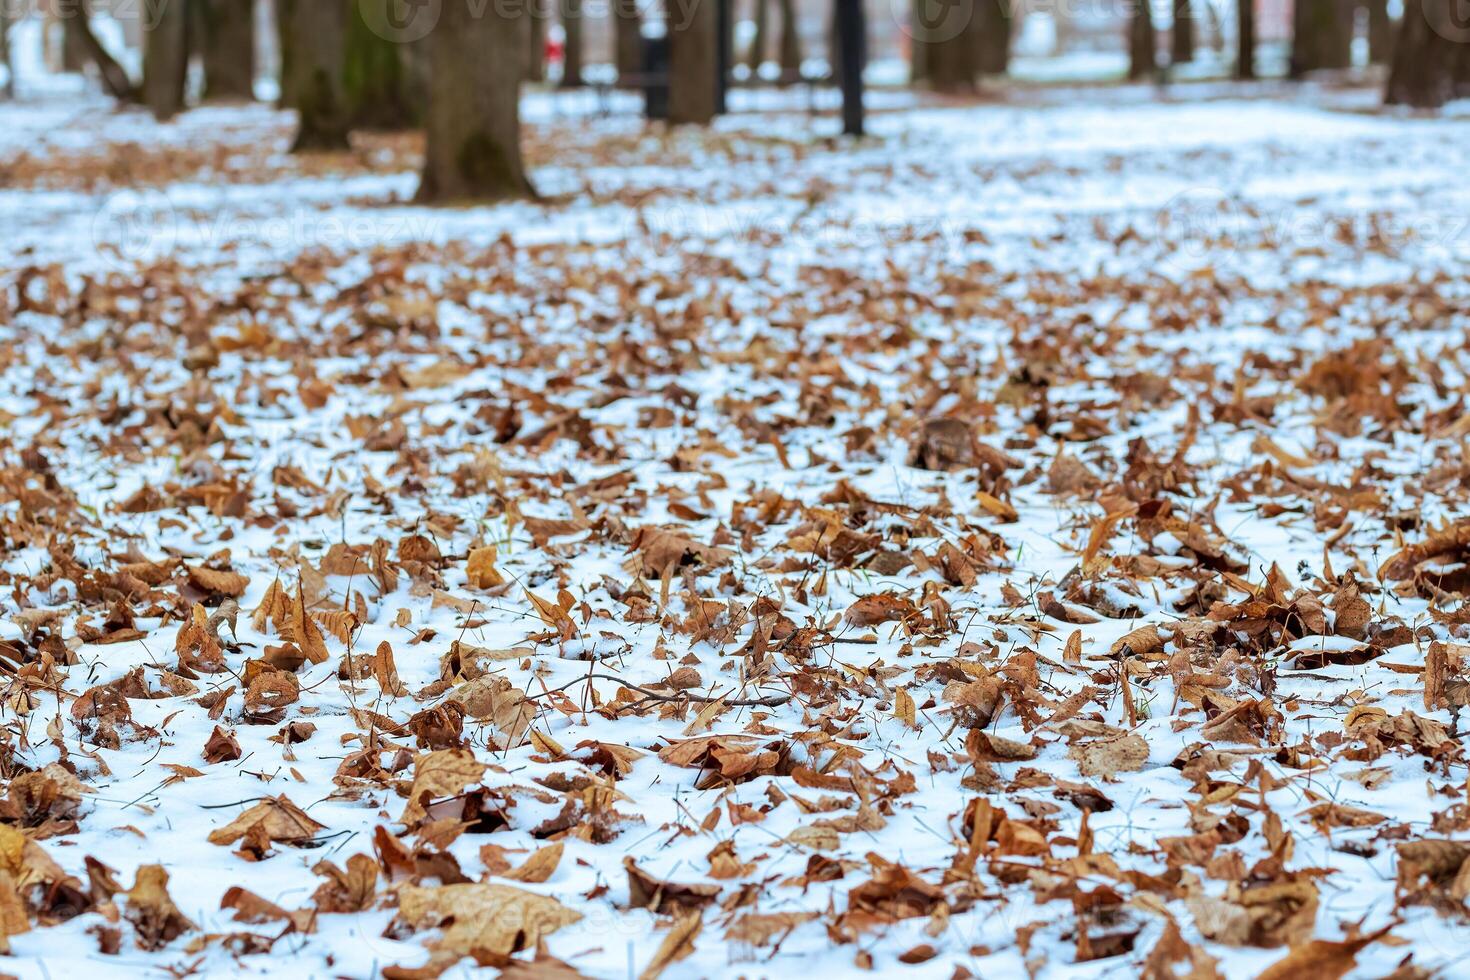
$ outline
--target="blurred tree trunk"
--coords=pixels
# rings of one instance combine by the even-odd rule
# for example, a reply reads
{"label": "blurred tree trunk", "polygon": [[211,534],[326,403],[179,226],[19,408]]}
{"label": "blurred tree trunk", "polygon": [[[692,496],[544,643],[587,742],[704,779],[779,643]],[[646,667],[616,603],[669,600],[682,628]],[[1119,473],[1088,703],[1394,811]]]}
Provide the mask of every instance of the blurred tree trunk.
{"label": "blurred tree trunk", "polygon": [[168,2],[147,8],[149,16],[144,25],[142,102],[158,120],[169,120],[184,108],[190,46],[189,41],[189,6],[182,2]]}
{"label": "blurred tree trunk", "polygon": [[708,0],[668,0],[669,74],[669,123],[674,124],[708,125],[716,114],[716,72],[718,20],[716,5]]}
{"label": "blurred tree trunk", "polygon": [[428,36],[430,71],[425,162],[417,199],[428,204],[536,196],[524,169],[520,146],[519,95],[525,68],[525,49],[531,34],[531,13],[520,4],[487,4],[477,16],[468,3],[445,2],[438,25]]}
{"label": "blurred tree trunk", "polygon": [[88,18],[80,14],[62,19],[64,47],[83,63],[90,62],[97,67],[104,88],[113,98],[126,102],[136,101],[138,93],[127,73],[101,43],[92,30]]}
{"label": "blurred tree trunk", "polygon": [[1367,0],[1369,55],[1369,63],[1389,65],[1392,61],[1395,33],[1395,26],[1389,14],[1388,0]]}
{"label": "blurred tree trunk", "polygon": [[1189,0],[1172,0],[1173,22],[1171,33],[1171,65],[1183,64],[1194,61],[1195,49],[1195,21]]}
{"label": "blurred tree trunk", "polygon": [[3,93],[6,98],[13,99],[15,95],[15,73],[12,59],[10,41],[11,24],[13,19],[11,5],[4,3],[0,3],[0,61],[6,69],[6,80]]}
{"label": "blurred tree trunk", "polygon": [[1129,24],[1129,65],[1128,78],[1133,81],[1147,80],[1153,77],[1157,70],[1157,59],[1155,31],[1150,4],[1145,0],[1141,0],[1134,5]]}
{"label": "blurred tree trunk", "polygon": [[637,75],[643,71],[642,26],[638,0],[613,0],[615,65],[620,78]]}
{"label": "blurred tree trunk", "polygon": [[987,0],[956,0],[942,4],[933,4],[920,0],[915,7],[913,42],[916,60],[922,59],[924,82],[935,91],[953,93],[973,91],[981,71],[982,23],[977,11]]}
{"label": "blurred tree trunk", "polygon": [[200,13],[202,31],[201,50],[204,72],[204,99],[208,101],[249,101],[254,99],[255,57],[255,0],[195,0]]}
{"label": "blurred tree trunk", "polygon": [[1008,70],[1013,28],[1011,0],[976,0],[980,48],[978,66],[981,75],[989,76],[1004,75]]}
{"label": "blurred tree trunk", "polygon": [[524,80],[530,82],[543,82],[546,78],[546,58],[547,32],[549,13],[546,0],[527,0],[530,41],[524,48],[522,56],[525,65]]}
{"label": "blurred tree trunk", "polygon": [[1347,68],[1351,66],[1351,48],[1355,11],[1355,0],[1297,0],[1293,9],[1293,32],[1289,72],[1291,78],[1300,78],[1313,71]]}
{"label": "blurred tree trunk", "polygon": [[[363,11],[363,4],[371,2],[384,8],[382,22],[388,22],[388,6],[401,0],[349,0],[349,12],[342,67],[342,84],[349,127],[380,130],[405,130],[422,124],[425,94],[413,70],[412,58],[414,44],[383,36],[372,28]],[[375,11],[373,23],[380,22]]]}
{"label": "blurred tree trunk", "polygon": [[278,0],[278,12],[283,54],[282,92],[298,112],[300,125],[292,152],[347,149],[350,124],[350,112],[343,81],[349,18],[349,5],[331,0]]}
{"label": "blurred tree trunk", "polygon": [[1237,0],[1237,47],[1235,67],[1235,78],[1243,80],[1255,79],[1256,16],[1255,0]]}
{"label": "blurred tree trunk", "polygon": [[583,76],[583,17],[581,0],[560,0],[562,22],[565,36],[564,49],[563,72],[560,84],[561,88],[574,88],[583,86],[585,82]]}
{"label": "blurred tree trunk", "polygon": [[754,0],[753,20],[754,24],[754,34],[747,56],[746,62],[752,74],[756,73],[765,60],[766,53],[769,47],[769,19],[771,0]]}
{"label": "blurred tree trunk", "polygon": [[1470,29],[1457,15],[1456,0],[1425,0],[1407,4],[1395,42],[1392,62],[1385,93],[1385,104],[1437,109],[1451,99],[1470,91],[1470,58],[1466,52]]}
{"label": "blurred tree trunk", "polygon": [[778,0],[781,18],[778,60],[781,73],[782,85],[792,84],[800,78],[803,59],[798,16],[795,0]]}

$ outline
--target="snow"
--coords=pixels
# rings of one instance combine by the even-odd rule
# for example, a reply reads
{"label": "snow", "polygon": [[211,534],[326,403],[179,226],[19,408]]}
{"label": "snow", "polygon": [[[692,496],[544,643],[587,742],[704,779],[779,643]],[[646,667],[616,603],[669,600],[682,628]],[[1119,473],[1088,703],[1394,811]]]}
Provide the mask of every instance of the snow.
{"label": "snow", "polygon": [[[954,107],[882,96],[864,142],[837,141],[830,112],[812,116],[756,92],[713,133],[647,136],[625,96],[606,119],[583,95],[527,97],[538,203],[434,210],[412,204],[413,172],[345,161],[338,172],[299,169],[286,153],[289,120],[263,107],[191,111],[177,123],[120,112],[96,100],[0,104],[0,157],[56,161],[206,147],[252,162],[120,184],[64,175],[0,189],[6,466],[41,444],[87,517],[72,533],[78,559],[105,563],[129,547],[196,563],[225,547],[249,578],[231,672],[281,640],[247,621],[277,577],[294,587],[295,555],[318,562],[331,543],[398,539],[416,529],[461,521],[440,544],[447,591],[478,603],[473,615],[438,604],[406,578],[352,637],[359,656],[388,641],[411,693],[440,680],[440,658],[452,640],[535,652],[497,665],[518,689],[536,692],[577,684],[592,660],[627,683],[654,685],[695,656],[713,698],[741,687],[749,625],[723,649],[651,623],[626,621],[603,576],[628,584],[625,549],[583,529],[539,548],[505,508],[527,517],[677,526],[706,543],[761,491],[830,508],[838,481],[896,508],[887,529],[907,528],[919,508],[937,515],[913,545],[931,553],[980,529],[1005,541],[972,587],[942,587],[953,618],[970,625],[927,646],[878,627],[836,624],[859,597],[892,590],[917,598],[942,577],[916,568],[779,570],[801,512],[734,546],[738,591],[702,571],[700,597],[777,596],[796,625],[826,625],[843,642],[814,656],[849,685],[837,694],[848,728],[808,757],[798,737],[816,723],[798,702],[762,711],[776,736],[813,761],[835,743],[873,769],[913,771],[919,788],[895,799],[882,827],[842,835],[846,877],[795,888],[813,852],[786,839],[814,818],[788,799],[755,823],[700,825],[716,806],[769,804],[771,787],[812,798],[846,795],[766,775],[724,789],[696,789],[697,771],[659,761],[662,745],[680,740],[698,707],[679,719],[544,711],[537,729],[569,750],[588,739],[648,752],[617,785],[622,834],[609,844],[566,838],[566,855],[549,881],[523,887],[558,899],[585,918],[547,938],[550,953],[599,978],[637,974],[662,943],[668,919],[630,908],[623,855],[654,877],[705,883],[712,847],[733,841],[762,913],[846,909],[847,891],[868,878],[868,851],[939,881],[954,855],[967,766],[931,772],[930,751],[963,753],[964,730],[948,736],[942,682],[912,675],[955,656],[994,666],[1034,648],[1057,701],[1090,681],[1086,671],[1058,670],[1069,634],[1080,629],[1086,670],[1107,671],[1109,648],[1144,623],[1173,624],[1181,582],[1125,592],[1115,578],[1108,596],[1137,604],[1141,615],[1069,624],[1043,613],[1034,596],[1058,585],[1077,564],[1099,501],[1044,491],[1045,480],[1016,485],[1017,523],[1000,523],[977,504],[975,473],[915,469],[899,432],[980,399],[984,440],[1043,472],[1063,449],[1114,476],[1131,440],[1167,461],[1198,408],[1199,432],[1185,458],[1198,486],[1174,491],[1176,514],[1217,505],[1220,532],[1245,556],[1245,581],[1278,566],[1295,585],[1321,573],[1325,547],[1338,574],[1360,562],[1365,582],[1397,547],[1379,510],[1416,509],[1425,524],[1464,513],[1458,485],[1427,494],[1419,483],[1459,450],[1424,434],[1463,391],[1469,144],[1463,122],[1360,112],[1315,94],[1263,97],[1258,87],[1166,102],[1139,88],[1030,91],[1011,102]],[[86,855],[132,876],[146,863],[169,870],[169,893],[199,929],[160,950],[102,954],[89,933],[98,912],[14,937],[0,968],[22,977],[100,977],[192,964],[201,976],[375,975],[387,964],[419,965],[423,937],[385,938],[393,908],[321,916],[313,935],[287,934],[270,955],[237,955],[198,934],[277,933],[282,925],[245,926],[219,908],[232,884],[289,909],[306,906],[319,881],[311,869],[372,850],[373,830],[394,825],[405,801],[391,790],[333,791],[341,759],[362,746],[353,706],[400,721],[438,701],[383,697],[373,681],[338,681],[339,641],[327,663],[305,665],[287,720],[310,720],[318,731],[284,761],[278,725],[240,724],[239,693],[219,724],[229,723],[244,756],[206,766],[199,751],[216,723],[186,697],[130,701],[137,724],[159,729],[114,749],[82,745],[69,699],[36,690],[29,714],[7,717],[27,765],[39,768],[62,757],[48,723],[65,718],[64,746],[93,792],[79,833],[43,842],[56,862],[86,881]],[[1464,788],[1414,755],[1384,755],[1389,779],[1370,790],[1339,760],[1301,771],[1262,754],[1271,806],[1294,836],[1293,868],[1326,868],[1314,934],[1339,940],[1350,922],[1395,932],[1359,952],[1356,977],[1387,974],[1408,953],[1451,975],[1462,957],[1461,926],[1426,906],[1396,906],[1394,848],[1372,828],[1319,830],[1301,813],[1320,799],[1370,809],[1421,832]],[[1028,885],[984,880],[992,896],[926,932],[935,919],[914,917],[861,934],[855,944],[834,944],[822,919],[800,925],[778,949],[748,949],[719,939],[733,913],[709,911],[694,952],[666,977],[853,972],[859,949],[881,970],[899,969],[898,955],[926,943],[938,950],[913,976],[1133,975],[1164,929],[1141,905],[1133,948],[1120,956],[1074,964],[1068,902],[1038,903]],[[1190,783],[1169,762],[1202,737],[1166,671],[1136,688],[1142,769],[1094,782],[1116,804],[1088,817],[1097,850],[1153,875],[1163,870],[1158,841],[1193,833]],[[1436,363],[1397,395],[1415,417],[1388,442],[1373,421],[1328,447],[1318,427],[1327,408],[1267,369],[1383,338],[1407,363]],[[1298,701],[1285,713],[1286,745],[1341,726],[1354,703],[1410,709],[1451,725],[1450,712],[1425,710],[1415,677],[1379,663],[1338,663],[1299,672],[1282,664],[1275,702]],[[1381,509],[1359,508],[1341,536],[1313,524],[1316,502],[1300,492],[1232,498],[1226,483],[1262,460],[1257,437],[1310,461],[1296,476],[1349,487],[1370,453]],[[285,793],[335,836],[247,862],[204,838],[260,797]],[[254,523],[198,508],[127,514],[117,508],[142,487],[242,480],[258,510],[280,493],[306,516]],[[178,624],[139,618],[144,640],[79,647],[65,687],[71,697],[141,666],[171,665]],[[584,769],[466,724],[490,786],[534,786],[535,779]],[[495,444],[474,411],[506,401],[522,405],[523,433],[570,409],[591,421],[590,446]],[[470,879],[483,843],[526,849],[557,806],[520,796],[511,829],[464,834],[449,847]],[[560,587],[606,616],[571,643],[527,638],[546,629],[522,589],[553,599]],[[999,389],[1028,362],[1055,373],[1046,393],[1067,427],[1041,432]],[[51,269],[72,291],[86,283],[119,297],[116,308],[17,309],[49,288],[26,271]],[[156,428],[159,404],[217,412],[222,441],[190,446]],[[221,351],[200,388],[183,356],[201,337],[232,337],[258,321],[278,344]],[[28,604],[76,619],[76,590],[66,580],[0,597],[6,619]],[[499,544],[499,566],[514,583],[503,595],[471,590],[462,558],[474,545]],[[1285,950],[1205,943],[1228,976],[1253,976]],[[1055,739],[1027,763],[995,763],[1008,781],[1028,765],[1055,779],[1082,780],[1077,765]],[[409,451],[370,451],[351,421],[401,419]],[[588,505],[571,491],[620,471],[646,496]],[[1225,418],[1220,399],[1265,394],[1279,402],[1271,420]],[[1302,636],[1274,654],[1351,653],[1363,645],[1344,636]],[[1371,598],[1414,627],[1432,627],[1425,601],[1387,591]],[[45,547],[12,548],[6,571],[38,577],[54,561]],[[934,700],[917,730],[893,718],[893,689]],[[1151,540],[1165,566],[1190,566],[1189,545],[1167,530]],[[342,499],[279,488],[273,473],[292,466]],[[514,489],[455,485],[460,467],[491,467]],[[1114,383],[1162,374],[1173,394],[1129,397]],[[1013,710],[997,716],[991,735],[1026,742],[1031,736]],[[702,734],[740,734],[756,718],[732,708]],[[1052,801],[1049,791],[983,794],[1022,818],[1021,800]],[[1093,338],[1059,363],[1044,342],[1053,333]],[[1092,706],[1104,724],[1129,725],[1116,690]],[[1247,868],[1265,854],[1260,820],[1240,844]],[[1073,805],[1052,814],[1060,837],[1076,837],[1082,814]],[[1380,659],[1423,667],[1423,649],[1395,645]],[[1183,901],[1167,905],[1190,942],[1202,942]],[[871,450],[850,452],[847,435],[862,426],[879,433]],[[1134,531],[1118,533],[1119,556],[1146,552]],[[165,786],[166,762],[206,771]],[[348,603],[346,576],[331,576],[328,602]],[[331,381],[317,405],[303,397],[304,381]],[[676,574],[668,610],[689,613]],[[228,672],[198,681],[202,693],[236,679]],[[1248,757],[1213,778],[1240,782]],[[742,696],[786,690],[778,676]],[[1003,598],[1004,582],[1028,598],[1019,608]],[[670,383],[695,402],[670,405]]]}

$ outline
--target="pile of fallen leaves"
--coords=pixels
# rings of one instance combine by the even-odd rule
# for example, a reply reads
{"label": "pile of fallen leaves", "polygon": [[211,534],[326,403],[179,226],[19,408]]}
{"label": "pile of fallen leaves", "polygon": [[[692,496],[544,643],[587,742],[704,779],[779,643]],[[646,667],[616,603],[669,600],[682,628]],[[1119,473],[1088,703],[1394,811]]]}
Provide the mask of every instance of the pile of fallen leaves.
{"label": "pile of fallen leaves", "polygon": [[[648,219],[613,241],[381,246],[370,251],[284,250],[264,274],[208,252],[103,274],[9,256],[0,278],[0,675],[0,938],[12,953],[192,971],[266,970],[288,955],[306,973],[419,978],[480,964],[520,977],[937,966],[957,976],[1040,974],[1095,962],[1147,976],[1432,974],[1470,914],[1470,805],[1459,715],[1470,699],[1470,475],[1464,460],[1470,368],[1460,274],[1352,235],[1317,247],[1345,263],[1366,250],[1415,272],[1361,286],[1307,274],[1257,282],[1211,267],[1169,279],[1154,264],[1176,241],[1090,221],[1070,230],[1117,261],[1062,272],[1001,262],[1037,244],[1002,228],[948,237],[914,226],[876,244],[836,206],[820,241],[750,227],[733,244]],[[779,164],[809,211],[842,192],[820,174],[840,163],[850,184],[931,179],[929,159],[898,147],[852,157],[808,148]],[[655,149],[627,135],[600,148],[634,172]],[[1243,237],[1234,254],[1293,260],[1289,242]],[[604,204],[650,201],[631,181],[596,191]],[[1063,171],[1015,160],[1007,175],[1047,183]],[[178,179],[207,169],[208,146],[174,159]],[[730,192],[728,174],[704,191],[664,189],[687,202]],[[414,151],[394,145],[373,165],[391,169]],[[731,155],[776,152],[755,139]]]}

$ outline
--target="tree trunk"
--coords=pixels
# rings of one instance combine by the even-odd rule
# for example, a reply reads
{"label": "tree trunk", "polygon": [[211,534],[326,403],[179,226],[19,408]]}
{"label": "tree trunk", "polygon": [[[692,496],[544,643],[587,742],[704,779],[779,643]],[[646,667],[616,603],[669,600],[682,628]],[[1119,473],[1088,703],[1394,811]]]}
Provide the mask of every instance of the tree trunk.
{"label": "tree trunk", "polygon": [[325,0],[278,0],[279,29],[282,37],[283,61],[282,93],[288,93],[299,115],[299,126],[293,152],[347,149],[350,120],[343,79],[349,16],[348,4]]}
{"label": "tree trunk", "polygon": [[1388,9],[1388,0],[1367,0],[1369,55],[1370,64],[1391,64],[1393,55],[1395,28]]}
{"label": "tree trunk", "polygon": [[[401,0],[349,0],[349,15],[342,67],[342,87],[350,129],[403,130],[419,126],[423,118],[424,93],[414,75],[411,59],[415,42],[388,37],[373,29],[373,23],[389,23],[390,4],[397,4]],[[374,10],[371,22],[362,8],[369,1],[383,8],[381,14]]]}
{"label": "tree trunk", "polygon": [[6,68],[6,80],[3,93],[6,98],[11,99],[15,98],[15,74],[10,45],[10,32],[12,20],[12,11],[9,4],[0,3],[0,61]]}
{"label": "tree trunk", "polygon": [[[530,82],[544,82],[546,78],[546,53],[549,10],[547,0],[527,0],[530,42],[524,48],[524,80]],[[467,0],[453,0],[453,2],[467,2]]]}
{"label": "tree trunk", "polygon": [[973,91],[981,71],[982,15],[976,13],[987,0],[958,0],[937,4],[920,0],[915,6],[916,16],[912,40],[916,60],[922,63],[924,81],[935,91],[953,93]]}
{"label": "tree trunk", "polygon": [[201,12],[202,32],[201,47],[204,72],[204,99],[208,101],[249,101],[254,99],[255,55],[255,0],[195,0]]}
{"label": "tree trunk", "polygon": [[1157,70],[1157,57],[1155,32],[1150,4],[1145,0],[1141,0],[1134,5],[1132,15],[1129,22],[1129,54],[1130,58],[1128,76],[1130,81],[1138,81],[1152,78]]}
{"label": "tree trunk", "polygon": [[771,0],[754,0],[753,18],[754,22],[754,33],[751,45],[747,53],[746,62],[753,76],[764,63],[769,46],[769,19]]}
{"label": "tree trunk", "polygon": [[1181,64],[1193,61],[1195,52],[1195,23],[1190,0],[1173,0],[1173,25],[1171,31],[1171,64]]}
{"label": "tree trunk", "polygon": [[1351,66],[1351,48],[1355,9],[1354,0],[1297,0],[1293,12],[1293,33],[1289,73],[1292,78],[1300,78],[1312,71],[1347,68]]}
{"label": "tree trunk", "polygon": [[561,16],[564,32],[564,51],[563,70],[560,86],[565,89],[584,86],[583,69],[583,17],[581,0],[560,0],[561,8]]}
{"label": "tree trunk", "polygon": [[639,8],[639,0],[613,0],[615,64],[620,79],[638,75],[643,71],[642,23]]}
{"label": "tree trunk", "polygon": [[981,75],[990,76],[1005,75],[1008,70],[1013,24],[1011,9],[1011,0],[976,0],[980,47],[978,67]]}
{"label": "tree trunk", "polygon": [[715,4],[706,0],[668,0],[668,30],[670,58],[669,83],[669,123],[675,125],[683,124],[708,125],[716,114],[717,90],[716,68],[718,41],[718,15]]}
{"label": "tree trunk", "polygon": [[524,170],[520,146],[519,95],[525,68],[525,50],[532,33],[530,12],[521,4],[486,4],[478,16],[466,2],[444,2],[440,22],[427,38],[431,65],[425,164],[417,197],[424,203],[483,201],[536,196]]}
{"label": "tree trunk", "polygon": [[142,91],[142,103],[161,121],[170,119],[183,110],[190,47],[188,5],[182,2],[167,2],[149,8],[150,17],[144,25],[144,77]]}
{"label": "tree trunk", "polygon": [[76,16],[63,18],[63,42],[65,47],[84,63],[91,62],[97,67],[105,91],[118,101],[131,102],[138,98],[138,93],[126,71],[105,48],[92,30],[88,18],[79,12]]}
{"label": "tree trunk", "polygon": [[802,47],[799,29],[799,19],[794,0],[778,0],[781,17],[781,29],[778,59],[783,85],[790,84],[800,78],[803,60]]}
{"label": "tree trunk", "polygon": [[1423,3],[1407,3],[1401,23],[1385,93],[1385,103],[1422,108],[1438,108],[1455,96],[1457,89],[1466,79],[1466,64],[1463,54],[1464,41],[1470,41],[1470,31],[1455,15],[1454,0],[1423,0]]}
{"label": "tree trunk", "polygon": [[1237,47],[1235,67],[1235,77],[1243,81],[1256,78],[1255,66],[1256,23],[1255,0],[1237,0]]}

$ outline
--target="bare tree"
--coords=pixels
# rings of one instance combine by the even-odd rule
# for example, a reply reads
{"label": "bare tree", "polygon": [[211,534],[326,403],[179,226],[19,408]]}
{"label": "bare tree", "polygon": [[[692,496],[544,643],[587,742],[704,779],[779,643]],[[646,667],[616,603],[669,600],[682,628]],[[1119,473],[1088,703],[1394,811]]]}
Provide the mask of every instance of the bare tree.
{"label": "bare tree", "polygon": [[1171,64],[1181,64],[1193,61],[1195,52],[1195,22],[1190,0],[1172,0],[1173,21],[1171,32]]}
{"label": "bare tree", "polygon": [[283,54],[282,98],[299,112],[299,126],[293,152],[347,149],[350,125],[349,107],[343,80],[349,13],[348,4],[331,0],[278,0],[278,14]]}
{"label": "bare tree", "polygon": [[[426,95],[414,70],[415,44],[384,36],[373,28],[372,23],[388,23],[389,6],[401,0],[349,0],[350,11],[343,57],[343,90],[350,127],[381,130],[401,130],[419,126],[423,118],[423,105]],[[381,15],[376,14],[370,24],[363,7],[370,2],[381,8]]]}
{"label": "bare tree", "polygon": [[779,41],[779,51],[778,58],[783,84],[788,84],[800,78],[803,59],[798,17],[795,0],[778,0],[782,23]]}
{"label": "bare tree", "polygon": [[1255,67],[1256,21],[1255,0],[1237,0],[1236,6],[1237,20],[1237,47],[1235,67],[1235,78],[1243,80],[1255,79],[1256,75]]}
{"label": "bare tree", "polygon": [[582,87],[585,83],[583,76],[583,17],[581,0],[560,0],[561,17],[564,33],[563,69],[560,87],[565,88]]}
{"label": "bare tree", "polygon": [[1135,0],[1129,22],[1129,62],[1128,79],[1138,81],[1153,77],[1157,70],[1156,38],[1150,3],[1146,0]]}
{"label": "bare tree", "polygon": [[668,0],[669,58],[669,123],[707,125],[714,119],[717,105],[718,16],[715,3],[705,0]]}
{"label": "bare tree", "polygon": [[144,22],[144,33],[142,102],[158,120],[168,120],[184,109],[189,53],[189,7],[180,0],[150,6],[148,19]]}
{"label": "bare tree", "polygon": [[1356,4],[1355,0],[1297,0],[1293,8],[1293,32],[1289,71],[1290,77],[1299,78],[1313,71],[1347,68],[1351,66],[1351,47]]}
{"label": "bare tree", "polygon": [[525,68],[525,48],[531,33],[531,17],[521,4],[487,4],[476,14],[467,3],[444,3],[439,23],[427,38],[431,65],[427,117],[426,157],[417,199],[428,204],[535,196],[533,188],[525,173],[520,146],[519,91]]}
{"label": "bare tree", "polygon": [[94,34],[86,10],[80,7],[70,16],[63,18],[63,43],[71,58],[82,64],[91,63],[97,68],[104,90],[114,98],[124,102],[132,102],[138,98],[138,92],[128,74]]}
{"label": "bare tree", "polygon": [[255,0],[195,0],[202,29],[200,43],[204,74],[204,99],[212,101],[246,101],[254,99],[255,57]]}
{"label": "bare tree", "polygon": [[1425,0],[1407,4],[1395,44],[1393,58],[1385,93],[1385,103],[1422,108],[1436,108],[1453,98],[1470,95],[1470,36],[1455,7],[1456,0]]}

